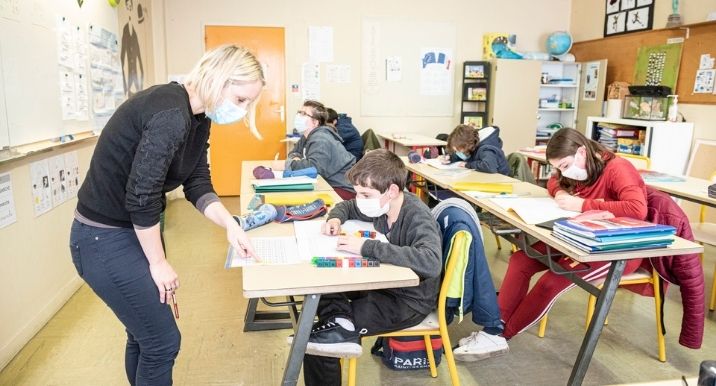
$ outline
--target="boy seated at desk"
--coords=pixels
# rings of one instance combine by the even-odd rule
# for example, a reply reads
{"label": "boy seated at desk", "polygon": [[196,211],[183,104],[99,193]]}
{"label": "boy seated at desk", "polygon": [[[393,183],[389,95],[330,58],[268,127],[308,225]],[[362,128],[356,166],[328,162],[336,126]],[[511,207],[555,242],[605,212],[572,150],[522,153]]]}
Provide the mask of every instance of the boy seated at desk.
{"label": "boy seated at desk", "polygon": [[346,150],[356,157],[356,162],[360,160],[363,154],[363,141],[357,128],[352,123],[352,118],[344,113],[339,114],[333,108],[327,108],[327,112],[328,116],[327,121],[327,125],[331,126],[339,135]]}
{"label": "boy seated at desk", "polygon": [[442,266],[441,235],[428,207],[413,194],[404,191],[408,172],[399,157],[383,148],[368,153],[347,173],[347,177],[357,193],[356,199],[341,202],[330,212],[322,230],[326,235],[340,235],[342,223],[350,219],[373,222],[376,230],[386,235],[389,243],[353,236],[337,236],[337,249],[376,259],[383,263],[388,263],[412,269],[420,279],[420,284],[415,287],[387,289],[322,295],[317,312],[319,319],[311,333],[304,361],[304,379],[306,385],[341,385],[341,369],[338,357],[361,353],[360,338],[364,335],[374,335],[403,329],[419,324],[436,306]]}
{"label": "boy seated at desk", "polygon": [[302,135],[291,152],[287,156],[287,161],[274,161],[271,167],[275,170],[297,170],[315,166],[318,172],[336,192],[342,199],[347,200],[355,197],[355,192],[346,179],[345,174],[355,163],[355,157],[346,150],[339,135],[330,127],[326,125],[328,116],[325,106],[321,102],[306,100],[294,118],[294,129]]}
{"label": "boy seated at desk", "polygon": [[502,149],[503,144],[499,134],[500,129],[496,126],[488,126],[481,129],[475,129],[473,126],[460,124],[456,127],[448,137],[447,143],[447,147],[449,154],[443,157],[443,163],[461,162],[462,166],[481,172],[490,173],[499,173],[507,176],[510,170],[507,161],[506,157]]}

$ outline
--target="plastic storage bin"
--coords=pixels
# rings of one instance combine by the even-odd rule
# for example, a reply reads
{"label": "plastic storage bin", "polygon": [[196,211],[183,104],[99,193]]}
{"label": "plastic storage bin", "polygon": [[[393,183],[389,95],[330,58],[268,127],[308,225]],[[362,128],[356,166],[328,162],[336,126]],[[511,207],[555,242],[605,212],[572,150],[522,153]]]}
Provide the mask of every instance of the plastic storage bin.
{"label": "plastic storage bin", "polygon": [[667,119],[668,101],[667,97],[647,96],[641,96],[627,95],[624,100],[624,105],[622,111],[622,117],[629,119],[652,120],[663,121]]}

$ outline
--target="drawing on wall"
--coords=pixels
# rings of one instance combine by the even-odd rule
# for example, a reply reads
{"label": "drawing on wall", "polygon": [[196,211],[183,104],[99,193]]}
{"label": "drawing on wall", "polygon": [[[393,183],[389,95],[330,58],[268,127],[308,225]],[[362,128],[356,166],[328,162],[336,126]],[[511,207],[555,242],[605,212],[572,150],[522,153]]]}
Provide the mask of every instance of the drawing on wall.
{"label": "drawing on wall", "polygon": [[[125,0],[125,7],[127,11],[127,21],[123,28],[121,44],[121,61],[125,94],[130,97],[143,89],[144,71],[138,35],[138,30],[133,21],[134,12],[134,0]],[[144,23],[144,8],[138,3],[136,8],[137,10],[137,15],[136,19],[138,24]]]}
{"label": "drawing on wall", "polygon": [[52,194],[52,198],[53,206],[57,206],[67,200],[67,184],[65,166],[65,159],[64,155],[59,155],[49,159],[49,168],[50,186]]}
{"label": "drawing on wall", "polygon": [[51,191],[49,179],[49,167],[47,159],[35,162],[30,165],[31,180],[34,211],[36,217],[52,209],[52,204]]}
{"label": "drawing on wall", "polygon": [[604,37],[615,35],[644,30],[648,30],[652,29],[654,4],[651,0],[605,0]]}
{"label": "drawing on wall", "polygon": [[670,44],[654,46],[641,46],[638,52],[634,78],[634,84],[643,85],[660,85],[667,86],[675,90],[680,66],[682,47],[681,43]]}
{"label": "drawing on wall", "polygon": [[586,78],[583,96],[582,100],[592,101],[596,101],[596,95],[598,87],[599,79],[599,62],[587,62],[585,68],[586,66]]}

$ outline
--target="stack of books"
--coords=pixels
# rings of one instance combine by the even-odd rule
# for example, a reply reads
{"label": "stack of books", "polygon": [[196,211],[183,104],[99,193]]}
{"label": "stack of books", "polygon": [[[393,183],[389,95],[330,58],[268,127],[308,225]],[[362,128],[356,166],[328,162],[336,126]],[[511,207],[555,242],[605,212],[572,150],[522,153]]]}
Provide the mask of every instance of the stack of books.
{"label": "stack of books", "polygon": [[610,219],[594,220],[577,220],[569,219],[555,221],[553,229],[553,235],[569,244],[589,253],[601,253],[660,248],[664,248],[673,243],[674,239],[675,228],[671,226],[661,225],[625,217],[618,217]]}
{"label": "stack of books", "polygon": [[[614,152],[618,149],[620,139],[623,144],[625,140],[632,140],[638,143],[640,142],[641,129],[631,127],[601,122],[597,124],[598,134],[599,132],[598,142],[599,142]],[[635,153],[630,150],[630,154]]]}

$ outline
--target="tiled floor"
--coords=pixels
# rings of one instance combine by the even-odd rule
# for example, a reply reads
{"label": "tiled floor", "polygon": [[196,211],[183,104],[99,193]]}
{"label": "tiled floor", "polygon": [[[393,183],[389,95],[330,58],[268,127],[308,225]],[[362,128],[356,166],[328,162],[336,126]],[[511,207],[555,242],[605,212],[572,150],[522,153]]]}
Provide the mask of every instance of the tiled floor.
{"label": "tiled floor", "polygon": [[[168,256],[181,278],[182,288],[178,293],[181,315],[182,347],[174,372],[175,385],[278,385],[280,381],[288,349],[285,340],[290,330],[243,333],[243,319],[247,301],[242,295],[241,274],[238,269],[223,269],[226,243],[223,231],[205,219],[183,200],[175,200],[168,207],[166,234]],[[112,312],[84,285],[0,374],[0,385],[127,385],[123,364],[124,331]],[[666,304],[667,363],[657,361],[652,298],[641,297],[626,291],[619,292],[584,383],[595,385],[681,378],[682,374],[695,377],[702,359],[716,359],[716,314],[707,312],[704,346],[699,350],[686,349],[678,344],[682,308],[678,287],[669,288]],[[575,289],[561,298],[551,312],[547,336],[541,339],[536,336],[536,327],[512,339],[509,354],[474,363],[457,363],[462,385],[558,385],[566,383],[582,337],[587,295],[583,290]],[[445,365],[440,365],[438,378],[432,379],[426,371],[396,372],[384,367],[377,359],[365,354],[359,361],[358,385],[449,385],[449,376]],[[509,250],[496,250],[493,237],[486,237],[486,247],[493,275],[498,288],[507,265]],[[478,327],[470,323],[469,316],[461,324],[451,326],[451,336],[455,341]],[[706,280],[711,285],[716,249],[707,247]],[[229,208],[237,209],[238,198],[224,199]],[[364,345],[365,353],[372,342],[370,338]]]}

